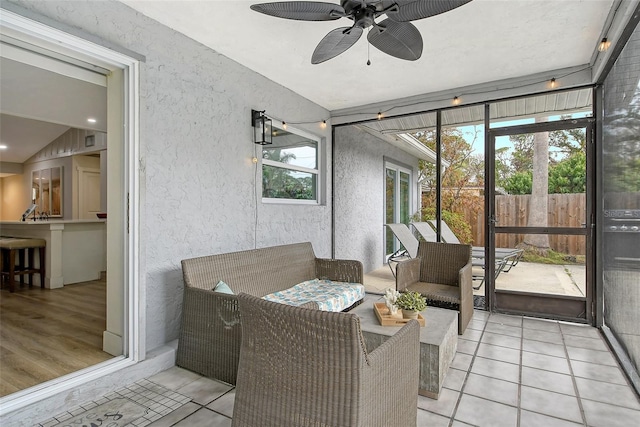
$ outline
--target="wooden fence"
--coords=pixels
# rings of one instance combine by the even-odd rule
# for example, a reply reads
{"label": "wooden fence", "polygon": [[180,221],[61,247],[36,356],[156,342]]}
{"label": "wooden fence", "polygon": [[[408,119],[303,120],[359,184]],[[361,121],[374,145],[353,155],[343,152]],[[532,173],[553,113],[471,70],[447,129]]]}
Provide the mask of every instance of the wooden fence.
{"label": "wooden fence", "polygon": [[[576,194],[554,194],[548,195],[548,227],[583,227],[586,222],[586,196],[583,192]],[[498,226],[527,226],[528,217],[530,210],[531,195],[498,195],[496,199],[496,217],[498,221]],[[579,235],[549,235],[551,249],[558,252],[573,255],[585,255],[585,236]],[[482,209],[476,214],[470,211],[465,212],[465,217],[471,228],[473,239],[473,244],[477,246],[484,246],[485,235],[484,230],[484,210]],[[496,247],[514,247],[523,241],[524,234],[502,234],[496,234]]]}

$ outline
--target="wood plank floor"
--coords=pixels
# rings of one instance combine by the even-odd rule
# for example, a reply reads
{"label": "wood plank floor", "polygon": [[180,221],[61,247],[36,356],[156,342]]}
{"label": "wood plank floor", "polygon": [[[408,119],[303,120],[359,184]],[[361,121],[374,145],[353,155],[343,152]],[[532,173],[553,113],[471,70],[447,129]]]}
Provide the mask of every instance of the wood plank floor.
{"label": "wood plank floor", "polygon": [[102,351],[102,334],[106,327],[106,280],[98,280],[65,286],[59,289],[42,289],[37,286],[20,289],[18,284],[16,292],[10,293],[7,288],[0,290],[0,397],[76,371],[109,359],[114,356]]}

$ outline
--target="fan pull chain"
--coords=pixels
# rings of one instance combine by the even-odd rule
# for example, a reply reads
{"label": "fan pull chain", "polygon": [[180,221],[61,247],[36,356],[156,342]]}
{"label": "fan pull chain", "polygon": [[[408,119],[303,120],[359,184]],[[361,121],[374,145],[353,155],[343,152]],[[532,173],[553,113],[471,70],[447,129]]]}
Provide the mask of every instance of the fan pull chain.
{"label": "fan pull chain", "polygon": [[369,66],[371,65],[370,56],[370,44],[368,36],[371,29],[372,28],[368,28],[367,37],[367,66]]}

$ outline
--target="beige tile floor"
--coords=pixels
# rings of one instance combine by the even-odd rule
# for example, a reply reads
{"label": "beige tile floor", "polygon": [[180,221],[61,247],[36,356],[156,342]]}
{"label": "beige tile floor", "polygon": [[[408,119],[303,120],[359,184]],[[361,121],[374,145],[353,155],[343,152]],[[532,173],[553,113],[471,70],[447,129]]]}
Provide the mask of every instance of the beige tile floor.
{"label": "beige tile floor", "polygon": [[[496,427],[563,426],[624,427],[637,425],[640,418],[640,400],[628,383],[616,360],[597,329],[587,326],[476,311],[465,334],[459,338],[458,350],[448,373],[439,400],[418,396],[417,426],[487,426]],[[175,426],[206,427],[231,426],[235,391],[232,386],[203,377],[178,367],[174,367],[144,380],[149,384],[156,384],[189,399],[175,410],[145,425],[156,427]]]}

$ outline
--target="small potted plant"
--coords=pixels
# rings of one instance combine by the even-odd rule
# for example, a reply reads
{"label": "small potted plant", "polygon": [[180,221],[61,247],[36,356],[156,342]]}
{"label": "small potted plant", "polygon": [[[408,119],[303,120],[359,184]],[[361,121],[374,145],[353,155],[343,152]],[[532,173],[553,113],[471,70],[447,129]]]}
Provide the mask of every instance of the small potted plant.
{"label": "small potted plant", "polygon": [[425,298],[418,292],[409,291],[400,293],[395,302],[395,305],[399,307],[402,311],[403,318],[410,319],[417,319],[419,312],[425,310],[427,306]]}

